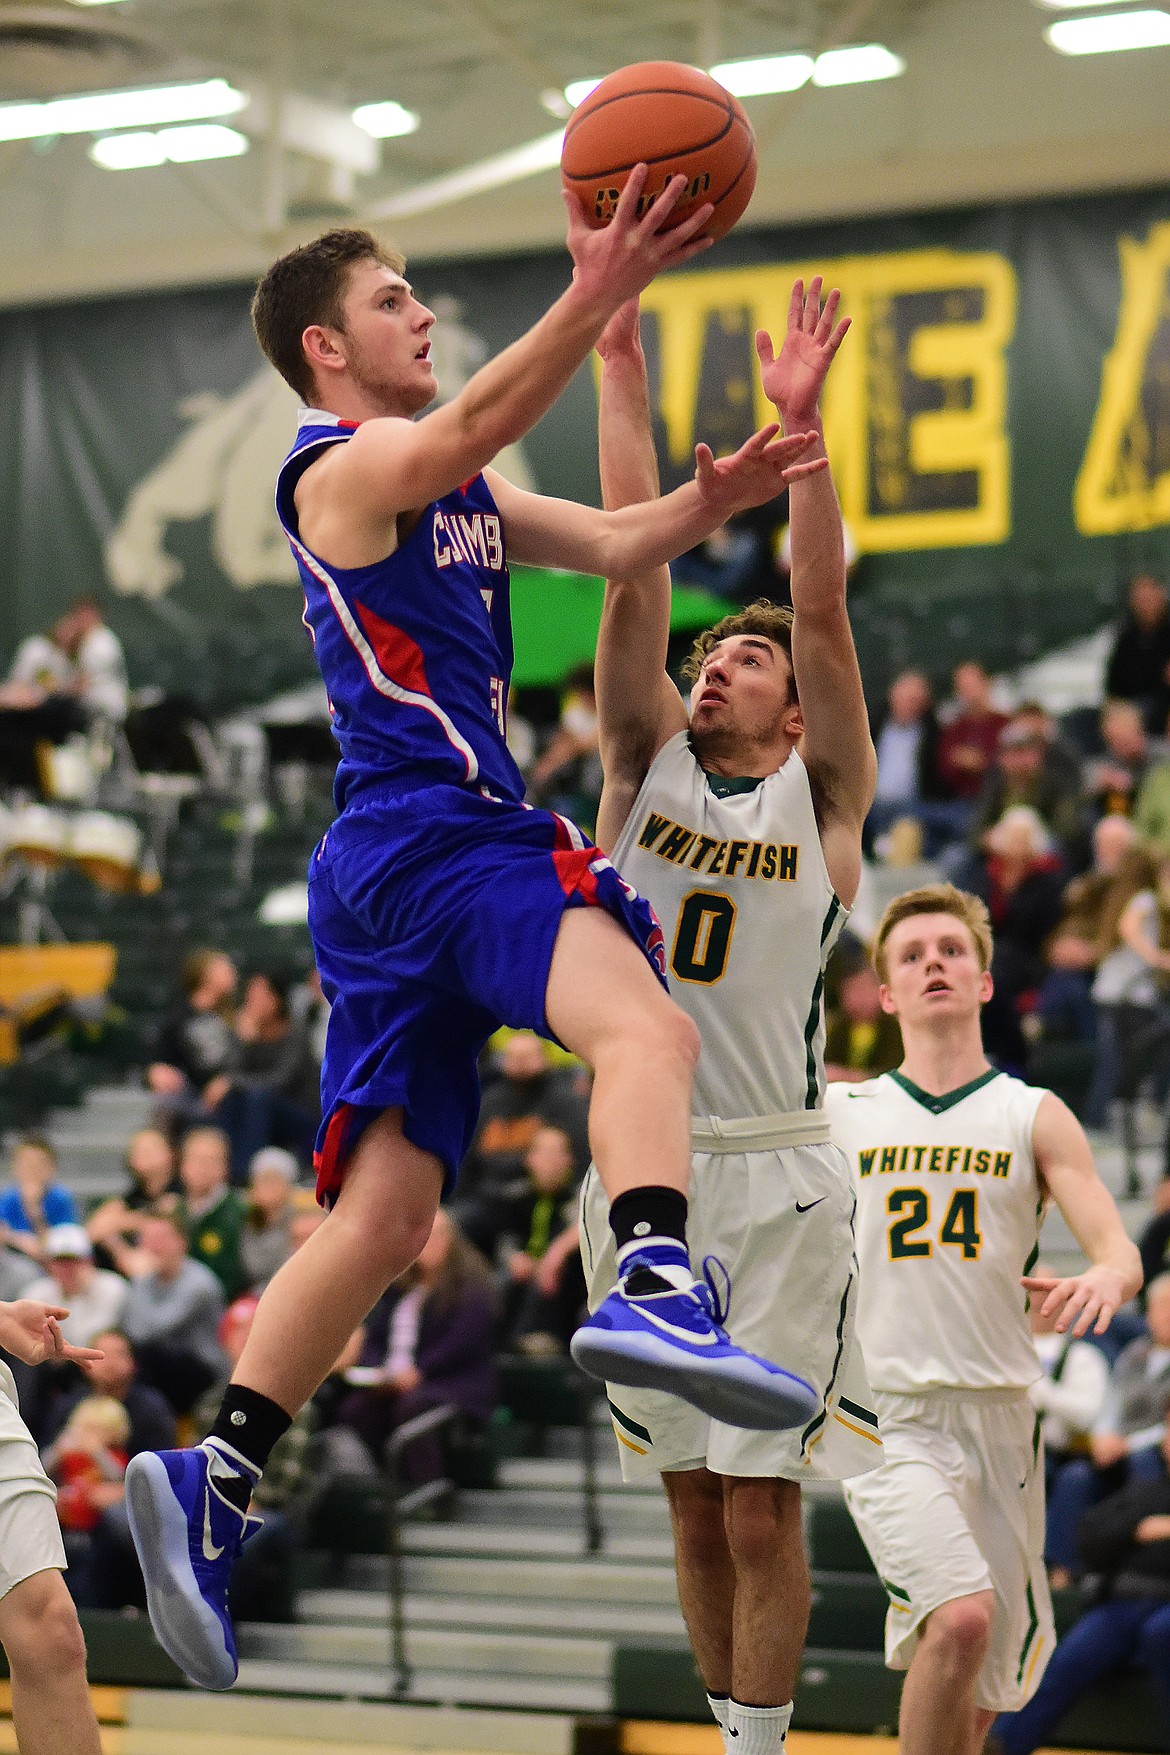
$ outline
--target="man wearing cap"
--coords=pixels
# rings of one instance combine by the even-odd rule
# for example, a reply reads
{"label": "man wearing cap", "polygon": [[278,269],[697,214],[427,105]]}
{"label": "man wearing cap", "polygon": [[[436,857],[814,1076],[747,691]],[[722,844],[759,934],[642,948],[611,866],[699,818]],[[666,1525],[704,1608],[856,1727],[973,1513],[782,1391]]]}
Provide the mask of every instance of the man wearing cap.
{"label": "man wearing cap", "polygon": [[245,1284],[254,1291],[264,1287],[294,1251],[291,1223],[295,1210],[294,1195],[299,1169],[295,1156],[279,1146],[268,1146],[256,1153],[250,1162],[246,1215],[240,1239],[240,1253]]}
{"label": "man wearing cap", "polygon": [[987,832],[1012,806],[1027,805],[1034,809],[1065,850],[1076,847],[1085,830],[1085,811],[1081,787],[1049,760],[1049,748],[1045,736],[1030,714],[1016,713],[1000,733],[995,760],[978,802],[971,837],[978,846]]}
{"label": "man wearing cap", "polygon": [[65,1340],[74,1346],[91,1347],[98,1333],[119,1325],[129,1288],[123,1276],[94,1266],[91,1242],[83,1226],[76,1224],[63,1224],[50,1228],[46,1240],[47,1273],[28,1287],[26,1296],[43,1303],[68,1305],[69,1315],[60,1324]]}

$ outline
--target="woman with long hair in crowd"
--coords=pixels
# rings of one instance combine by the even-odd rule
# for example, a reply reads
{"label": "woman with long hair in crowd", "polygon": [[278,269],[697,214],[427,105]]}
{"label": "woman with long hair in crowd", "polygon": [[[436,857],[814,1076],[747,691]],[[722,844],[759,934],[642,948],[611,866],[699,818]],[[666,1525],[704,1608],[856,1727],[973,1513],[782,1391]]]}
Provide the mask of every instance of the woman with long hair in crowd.
{"label": "woman with long hair in crowd", "polygon": [[1159,860],[1147,847],[1135,846],[1123,855],[1114,881],[1103,901],[1099,929],[1100,956],[1092,991],[1098,1019],[1096,1067],[1086,1107],[1089,1125],[1108,1126],[1112,1103],[1120,1104],[1121,1129],[1130,1180],[1135,1178],[1134,1104],[1156,1053],[1167,976],[1170,972],[1170,859]]}
{"label": "woman with long hair in crowd", "polygon": [[[449,1402],[470,1422],[481,1425],[489,1420],[496,1404],[495,1353],[498,1301],[491,1270],[444,1209],[439,1208],[429,1240],[411,1268],[386,1293],[368,1318],[360,1365],[349,1375],[356,1386],[341,1407],[339,1419],[358,1434],[379,1464],[394,1430],[417,1414]],[[418,1440],[404,1455],[400,1473],[414,1481],[433,1479],[442,1472],[442,1450],[433,1436]]]}

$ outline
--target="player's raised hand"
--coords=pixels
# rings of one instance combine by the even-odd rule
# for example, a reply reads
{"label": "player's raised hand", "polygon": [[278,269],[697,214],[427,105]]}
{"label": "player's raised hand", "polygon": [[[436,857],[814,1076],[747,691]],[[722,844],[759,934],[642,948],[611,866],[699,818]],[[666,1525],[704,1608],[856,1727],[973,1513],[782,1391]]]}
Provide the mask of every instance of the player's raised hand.
{"label": "player's raised hand", "polygon": [[641,163],[630,172],[610,223],[597,230],[588,226],[580,199],[572,191],[563,191],[569,214],[567,245],[574,262],[574,281],[580,291],[612,311],[647,287],[658,273],[682,264],[709,247],[713,240],[702,235],[714,212],[712,204],[705,204],[683,221],[667,231],[667,223],[688,187],[686,177],[673,176],[664,190],[642,214],[638,211],[650,170]]}
{"label": "player's raised hand", "polygon": [[716,459],[708,446],[700,444],[695,447],[695,481],[705,502],[723,509],[724,517],[774,498],[787,484],[828,467],[825,456],[805,461],[803,455],[817,440],[816,432],[803,432],[777,438],[779,427],[774,423],[757,432],[732,456]]}
{"label": "player's raised hand", "polygon": [[59,1325],[68,1315],[68,1309],[31,1300],[20,1300],[0,1305],[0,1346],[30,1365],[37,1365],[50,1358],[82,1363],[101,1359],[103,1355],[100,1350],[75,1346],[66,1342]]}
{"label": "player's raised hand", "polygon": [[806,296],[803,281],[798,279],[792,288],[786,333],[779,354],[775,354],[771,338],[765,329],[758,331],[755,337],[763,390],[778,411],[787,431],[802,428],[817,417],[819,399],[826,375],[850,325],[849,317],[835,320],[841,293],[832,288],[821,308],[821,276],[811,279]]}
{"label": "player's raised hand", "polygon": [[1027,1276],[1020,1282],[1030,1294],[1043,1297],[1041,1312],[1046,1318],[1055,1318],[1055,1328],[1058,1333],[1070,1332],[1074,1338],[1081,1338],[1091,1331],[1099,1335],[1105,1332],[1117,1310],[1130,1296],[1125,1274],[1105,1264],[1096,1264],[1079,1274],[1062,1278]]}

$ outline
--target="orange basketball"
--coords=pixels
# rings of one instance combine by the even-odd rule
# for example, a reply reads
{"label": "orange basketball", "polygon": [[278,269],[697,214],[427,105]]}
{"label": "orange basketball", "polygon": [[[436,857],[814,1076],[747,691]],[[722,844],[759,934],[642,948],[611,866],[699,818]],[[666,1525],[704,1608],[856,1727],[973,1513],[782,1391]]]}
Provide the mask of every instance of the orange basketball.
{"label": "orange basketball", "polygon": [[610,222],[630,171],[639,161],[649,165],[650,174],[640,206],[641,212],[661,195],[672,175],[683,174],[690,185],[671,217],[675,225],[708,201],[716,208],[707,230],[716,239],[726,234],[745,211],[755,184],[757,166],[754,136],[748,117],[736,99],[704,71],[674,62],[647,62],[627,66],[606,77],[575,110],[566,127],[561,162],[563,184],[582,198],[587,222],[598,229]]}

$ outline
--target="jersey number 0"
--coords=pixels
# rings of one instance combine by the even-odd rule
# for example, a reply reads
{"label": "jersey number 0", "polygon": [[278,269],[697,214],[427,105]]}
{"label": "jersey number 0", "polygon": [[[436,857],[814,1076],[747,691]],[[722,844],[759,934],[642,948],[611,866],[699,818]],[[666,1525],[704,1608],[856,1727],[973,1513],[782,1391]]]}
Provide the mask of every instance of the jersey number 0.
{"label": "jersey number 0", "polygon": [[671,957],[671,969],[678,979],[692,983],[713,984],[725,974],[736,917],[736,906],[726,894],[699,890],[690,893],[682,902]]}

